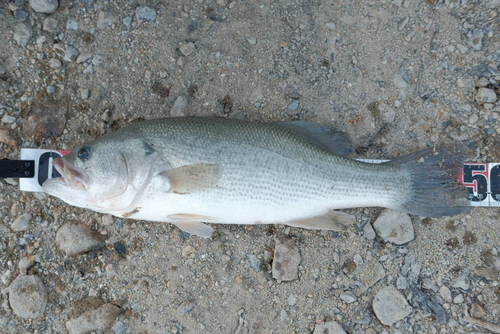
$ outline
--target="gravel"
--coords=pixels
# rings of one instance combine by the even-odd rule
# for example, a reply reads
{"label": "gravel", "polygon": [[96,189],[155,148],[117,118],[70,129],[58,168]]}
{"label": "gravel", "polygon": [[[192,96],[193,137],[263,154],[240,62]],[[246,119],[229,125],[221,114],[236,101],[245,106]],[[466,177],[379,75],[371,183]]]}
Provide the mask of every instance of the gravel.
{"label": "gravel", "polygon": [[387,286],[379,291],[374,297],[372,305],[374,313],[383,325],[391,326],[410,315],[412,308],[408,303],[405,297],[393,286]]}
{"label": "gravel", "polygon": [[25,319],[35,319],[41,317],[45,310],[47,303],[47,292],[42,280],[40,277],[33,275],[20,275],[9,285],[9,303],[14,313],[18,316]]}

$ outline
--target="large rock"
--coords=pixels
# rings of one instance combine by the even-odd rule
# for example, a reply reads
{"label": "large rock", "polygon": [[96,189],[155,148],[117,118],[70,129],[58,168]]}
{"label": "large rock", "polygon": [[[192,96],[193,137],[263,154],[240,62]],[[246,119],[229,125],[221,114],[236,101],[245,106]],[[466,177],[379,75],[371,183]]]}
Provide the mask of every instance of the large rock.
{"label": "large rock", "polygon": [[25,213],[20,216],[14,220],[14,221],[11,225],[11,229],[16,232],[18,232],[25,231],[29,229],[30,223],[32,217],[29,213]]}
{"label": "large rock", "polygon": [[395,323],[407,317],[412,312],[412,307],[408,303],[403,294],[398,291],[394,286],[387,286],[379,291],[374,298],[372,305],[374,313],[383,325],[391,326]]}
{"label": "large rock", "polygon": [[122,308],[113,304],[107,304],[103,305],[97,309],[90,311],[86,312],[79,317],[66,322],[66,327],[70,334],[80,334],[89,333],[93,331],[106,331],[110,329],[114,323],[117,316],[123,312]]}
{"label": "large rock", "polygon": [[382,212],[374,223],[373,226],[377,234],[386,241],[399,245],[406,243],[414,239],[414,234],[413,225],[411,219],[407,213],[387,209]]}
{"label": "large rock", "polygon": [[86,252],[104,246],[105,237],[100,234],[83,223],[74,222],[64,224],[57,232],[56,239],[57,246],[67,255],[70,256]]}
{"label": "large rock", "polygon": [[289,281],[297,279],[298,275],[298,266],[301,259],[299,250],[293,240],[288,238],[276,239],[274,254],[274,259],[272,265],[272,273],[273,277],[279,282],[284,281]]}
{"label": "large rock", "polygon": [[29,3],[32,9],[37,12],[42,13],[52,13],[56,11],[58,7],[58,0],[29,0]]}
{"label": "large rock", "polygon": [[486,103],[495,103],[497,100],[497,96],[494,90],[487,88],[479,88],[475,98],[476,102],[480,105],[482,105]]}
{"label": "large rock", "polygon": [[9,303],[14,313],[18,316],[26,319],[29,318],[39,318],[43,313],[47,303],[47,293],[42,280],[38,276],[32,275],[20,275],[9,285]]}

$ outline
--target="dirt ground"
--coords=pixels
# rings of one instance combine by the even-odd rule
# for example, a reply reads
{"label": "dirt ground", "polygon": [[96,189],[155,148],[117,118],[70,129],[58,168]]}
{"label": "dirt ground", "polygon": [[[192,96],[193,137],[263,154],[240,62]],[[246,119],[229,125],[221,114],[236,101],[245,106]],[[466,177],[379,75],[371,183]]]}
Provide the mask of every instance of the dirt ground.
{"label": "dirt ground", "polygon": [[[481,88],[500,94],[500,2],[496,0],[460,0],[300,1],[190,0],[74,1],[60,0],[54,13],[35,12],[31,3],[52,3],[48,0],[22,1],[0,1],[0,78],[1,158],[18,159],[20,147],[69,149],[134,121],[168,116],[207,115],[259,121],[304,120],[330,125],[347,133],[356,148],[353,158],[390,158],[439,144],[462,141],[477,153],[475,161],[500,162],[500,103],[495,96],[482,96]],[[474,304],[477,318],[500,326],[500,225],[496,208],[476,208],[461,216],[426,219],[413,215],[414,240],[399,246],[378,237],[368,239],[365,225],[373,223],[383,210],[378,208],[344,210],[356,216],[356,224],[346,232],[325,232],[275,226],[214,225],[215,237],[207,240],[186,234],[171,225],[114,218],[73,207],[47,195],[20,192],[16,179],[0,181],[0,333],[68,333],[67,322],[108,302],[122,308],[122,313],[94,331],[100,333],[312,333],[317,325],[336,320],[347,333],[485,333],[489,331],[466,322]],[[47,303],[41,314],[29,320],[16,315],[9,300],[9,285],[22,272],[40,277],[47,292]],[[105,247],[67,257],[56,244],[56,233],[63,224],[80,221],[105,237]],[[282,283],[273,278],[266,250],[275,248],[275,238],[290,237],[300,252],[299,278]],[[411,306],[411,313],[391,325],[383,325],[371,306],[377,292],[388,286],[395,286]],[[350,301],[344,294],[368,285],[371,270],[381,267],[384,276]],[[28,228],[16,232],[11,225],[25,213],[31,214]],[[86,332],[77,326],[73,332]]]}

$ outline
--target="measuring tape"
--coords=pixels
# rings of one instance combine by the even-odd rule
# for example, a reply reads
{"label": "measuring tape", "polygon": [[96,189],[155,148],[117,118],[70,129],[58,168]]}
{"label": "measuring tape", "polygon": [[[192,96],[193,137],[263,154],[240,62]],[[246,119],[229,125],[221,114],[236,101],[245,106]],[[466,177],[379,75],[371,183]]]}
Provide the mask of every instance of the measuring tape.
{"label": "measuring tape", "polygon": [[[51,164],[55,158],[63,157],[72,151],[58,150],[30,149],[23,148],[21,151],[21,161],[5,160],[0,160],[0,177],[15,177],[19,178],[20,191],[39,192],[43,192],[42,186],[43,182],[49,178],[55,178],[61,176]],[[464,167],[459,177],[459,181],[468,188],[470,205],[481,207],[500,207],[500,163],[464,163]],[[382,163],[390,160],[364,159],[357,159],[360,161],[370,163]]]}

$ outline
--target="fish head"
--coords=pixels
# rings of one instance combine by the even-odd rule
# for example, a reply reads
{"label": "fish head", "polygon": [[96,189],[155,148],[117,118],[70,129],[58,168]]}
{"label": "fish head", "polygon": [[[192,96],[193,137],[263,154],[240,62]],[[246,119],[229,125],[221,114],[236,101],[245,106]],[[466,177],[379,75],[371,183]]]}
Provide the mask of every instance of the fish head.
{"label": "fish head", "polygon": [[53,163],[54,168],[60,173],[61,177],[46,180],[43,184],[43,190],[50,195],[57,197],[69,204],[105,213],[118,213],[130,209],[143,191],[151,178],[153,171],[153,167],[158,159],[156,152],[141,139],[130,135],[113,133],[92,142],[77,146],[70,154],[64,157],[55,159]]}

